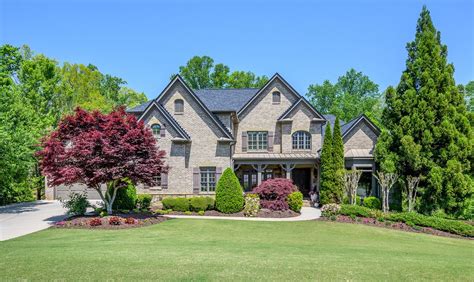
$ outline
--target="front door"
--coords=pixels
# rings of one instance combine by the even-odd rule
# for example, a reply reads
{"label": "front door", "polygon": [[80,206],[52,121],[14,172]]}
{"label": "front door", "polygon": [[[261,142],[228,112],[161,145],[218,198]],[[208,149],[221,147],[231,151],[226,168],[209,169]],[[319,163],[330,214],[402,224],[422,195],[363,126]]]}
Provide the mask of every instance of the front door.
{"label": "front door", "polygon": [[292,170],[292,179],[295,185],[297,186],[304,197],[309,197],[309,193],[311,188],[311,173],[310,168],[296,168]]}

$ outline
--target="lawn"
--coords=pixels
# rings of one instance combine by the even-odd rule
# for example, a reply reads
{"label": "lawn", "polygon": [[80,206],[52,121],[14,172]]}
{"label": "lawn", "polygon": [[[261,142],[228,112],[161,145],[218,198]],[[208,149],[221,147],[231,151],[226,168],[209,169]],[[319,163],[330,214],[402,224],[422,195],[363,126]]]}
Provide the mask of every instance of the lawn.
{"label": "lawn", "polygon": [[50,229],[8,241],[0,242],[0,280],[13,279],[50,280],[105,279],[126,280],[154,279],[169,280],[370,280],[474,280],[474,241],[439,237],[360,225],[317,221],[301,222],[255,222],[216,220],[170,220],[163,223],[147,227],[123,230],[86,230]]}

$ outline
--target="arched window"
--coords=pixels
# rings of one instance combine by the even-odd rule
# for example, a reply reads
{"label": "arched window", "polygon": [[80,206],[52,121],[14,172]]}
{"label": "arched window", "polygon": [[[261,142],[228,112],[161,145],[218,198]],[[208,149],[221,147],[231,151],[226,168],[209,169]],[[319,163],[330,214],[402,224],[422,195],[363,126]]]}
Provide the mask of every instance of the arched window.
{"label": "arched window", "polygon": [[178,99],[174,101],[174,105],[175,113],[183,113],[184,111],[184,101],[182,99]]}
{"label": "arched window", "polygon": [[276,91],[275,90],[272,94],[272,102],[275,103],[280,103],[281,99],[281,96],[280,92]]}
{"label": "arched window", "polygon": [[293,132],[292,139],[293,149],[300,150],[307,150],[311,149],[311,135],[309,132],[303,131],[298,131],[294,133]]}
{"label": "arched window", "polygon": [[157,124],[152,124],[151,127],[153,134],[155,137],[159,137],[161,132],[161,125]]}

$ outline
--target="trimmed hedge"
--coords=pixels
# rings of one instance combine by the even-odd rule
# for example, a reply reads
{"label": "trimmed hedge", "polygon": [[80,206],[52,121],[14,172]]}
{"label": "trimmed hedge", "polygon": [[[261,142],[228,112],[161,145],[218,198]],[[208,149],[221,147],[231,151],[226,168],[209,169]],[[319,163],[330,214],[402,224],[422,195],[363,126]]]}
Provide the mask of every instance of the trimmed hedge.
{"label": "trimmed hedge", "polygon": [[290,194],[289,194],[287,199],[288,205],[291,210],[296,212],[300,212],[303,205],[303,195],[301,192],[297,191]]}
{"label": "trimmed hedge", "polygon": [[372,209],[381,209],[381,201],[377,197],[371,196],[370,197],[366,197],[363,202],[363,206]]}
{"label": "trimmed hedge", "polygon": [[217,184],[216,193],[215,206],[218,211],[225,213],[235,213],[240,211],[243,209],[244,201],[243,191],[239,181],[235,174],[231,168],[224,169],[224,171]]}
{"label": "trimmed hedge", "polygon": [[385,219],[393,221],[403,222],[409,225],[415,225],[434,228],[435,229],[464,236],[470,237],[474,237],[474,226],[460,221],[445,219],[431,216],[427,216],[420,214],[412,212],[404,212],[400,213],[392,213],[385,215]]}
{"label": "trimmed hedge", "polygon": [[170,210],[183,212],[190,211],[194,211],[198,212],[201,211],[209,210],[213,209],[214,205],[214,199],[211,197],[195,197],[189,198],[173,197],[164,198],[161,202],[164,210]]}

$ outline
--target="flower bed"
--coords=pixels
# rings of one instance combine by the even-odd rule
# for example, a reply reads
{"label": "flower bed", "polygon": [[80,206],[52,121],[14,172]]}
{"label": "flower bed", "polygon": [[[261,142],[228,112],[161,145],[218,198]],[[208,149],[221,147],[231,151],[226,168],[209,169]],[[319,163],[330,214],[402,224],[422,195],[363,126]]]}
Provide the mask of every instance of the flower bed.
{"label": "flower bed", "polygon": [[422,227],[410,225],[402,222],[380,221],[374,218],[360,217],[353,218],[353,217],[342,215],[331,217],[322,217],[318,220],[339,222],[344,223],[361,224],[373,226],[398,230],[410,232],[422,233],[440,236],[456,238],[460,238],[474,240],[474,238],[470,237],[465,237],[447,232],[428,227]]}
{"label": "flower bed", "polygon": [[160,223],[168,219],[167,218],[149,213],[138,213],[136,214],[115,214],[112,216],[99,217],[97,216],[75,216],[70,218],[63,221],[58,222],[53,226],[56,228],[63,228],[86,229],[120,229],[140,227]]}

